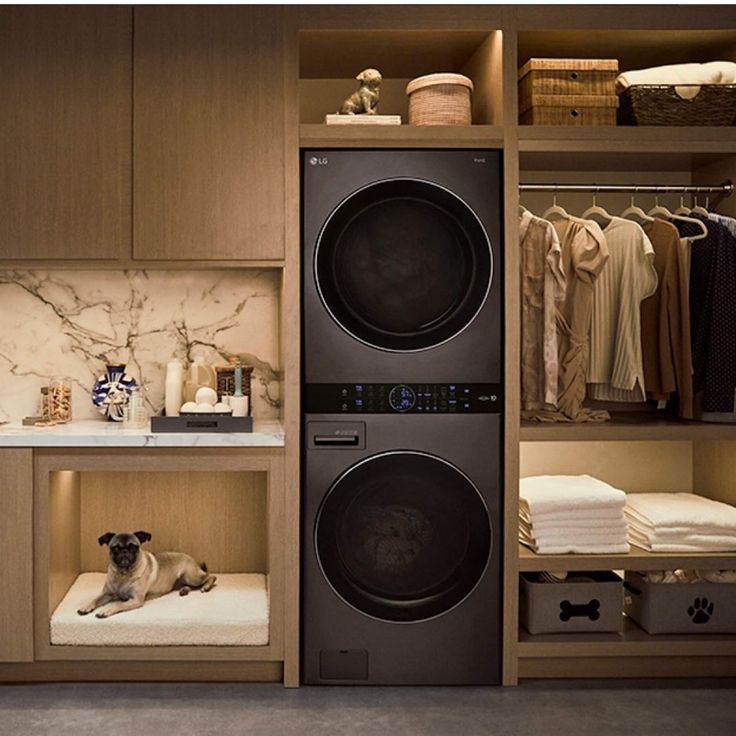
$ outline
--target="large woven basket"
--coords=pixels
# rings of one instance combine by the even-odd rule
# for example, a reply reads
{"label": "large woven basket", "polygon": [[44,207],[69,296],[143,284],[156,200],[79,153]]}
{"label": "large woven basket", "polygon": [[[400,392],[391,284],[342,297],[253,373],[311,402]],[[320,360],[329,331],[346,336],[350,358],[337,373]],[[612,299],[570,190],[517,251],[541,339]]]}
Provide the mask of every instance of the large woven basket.
{"label": "large woven basket", "polygon": [[409,98],[409,107],[408,120],[410,125],[468,125],[472,124],[471,103],[472,81],[463,75],[450,73],[440,73],[423,76],[412,80],[407,86],[406,91]]}
{"label": "large woven basket", "polygon": [[736,122],[736,85],[632,85],[619,94],[618,125],[685,126],[733,126]]}

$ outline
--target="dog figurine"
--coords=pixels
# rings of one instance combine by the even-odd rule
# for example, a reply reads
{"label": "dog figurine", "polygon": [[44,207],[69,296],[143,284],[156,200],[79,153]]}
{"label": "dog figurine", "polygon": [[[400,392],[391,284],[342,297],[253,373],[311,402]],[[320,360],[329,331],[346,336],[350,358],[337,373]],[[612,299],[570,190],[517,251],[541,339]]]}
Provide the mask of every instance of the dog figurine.
{"label": "dog figurine", "polygon": [[347,115],[363,114],[372,115],[377,115],[377,106],[379,102],[380,90],[379,90],[382,79],[380,72],[375,69],[369,68],[362,71],[356,78],[360,83],[359,89],[343,102],[338,114]]}
{"label": "dog figurine", "polygon": [[203,593],[210,591],[215,584],[217,578],[209,573],[205,564],[199,565],[187,554],[175,552],[162,552],[155,555],[141,548],[142,544],[151,540],[152,535],[144,530],[131,533],[119,533],[107,532],[97,539],[100,545],[108,545],[110,561],[107,571],[107,576],[102,593],[77,611],[79,615],[86,615],[98,609],[97,618],[107,618],[118,613],[142,607],[146,599],[163,595],[178,588],[180,596],[188,594],[192,588],[199,588]]}

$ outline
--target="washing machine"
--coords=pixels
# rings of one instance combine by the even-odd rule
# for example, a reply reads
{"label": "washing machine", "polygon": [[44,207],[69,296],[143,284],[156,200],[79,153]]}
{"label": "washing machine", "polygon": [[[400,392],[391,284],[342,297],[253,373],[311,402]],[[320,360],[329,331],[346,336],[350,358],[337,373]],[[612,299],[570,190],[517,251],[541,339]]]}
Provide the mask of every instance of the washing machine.
{"label": "washing machine", "polygon": [[302,498],[302,677],[305,684],[492,684],[500,682],[502,574],[502,305],[500,152],[494,151],[339,151],[303,151],[302,174],[303,433]]}
{"label": "washing machine", "polygon": [[445,381],[488,382],[501,380],[502,316],[501,152],[496,150],[304,150],[302,164],[302,200],[304,380],[308,383],[371,381]]}

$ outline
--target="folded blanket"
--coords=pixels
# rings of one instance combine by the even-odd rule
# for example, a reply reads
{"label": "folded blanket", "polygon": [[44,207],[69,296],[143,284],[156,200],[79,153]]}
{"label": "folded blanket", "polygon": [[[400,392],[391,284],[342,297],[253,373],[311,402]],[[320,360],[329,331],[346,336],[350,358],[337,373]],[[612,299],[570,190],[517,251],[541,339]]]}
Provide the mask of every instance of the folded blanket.
{"label": "folded blanket", "polygon": [[727,534],[736,534],[736,510],[733,506],[690,493],[637,493],[628,495],[626,502],[626,515],[637,519],[641,519],[660,532],[673,527],[687,527],[694,533],[703,528],[720,531]]}
{"label": "folded blanket", "polygon": [[672,538],[677,539],[683,536],[693,534],[705,534],[722,535],[726,534],[731,535],[733,531],[729,528],[704,526],[697,527],[689,526],[675,526],[657,527],[648,522],[644,521],[632,513],[627,512],[625,516],[627,524],[631,528],[635,528],[648,535],[656,535],[662,538]]}
{"label": "folded blanket", "polygon": [[627,495],[600,480],[587,475],[573,476],[537,476],[520,479],[520,507],[534,523],[538,514],[579,510],[622,508]]}
{"label": "folded blanket", "polygon": [[603,545],[588,545],[568,544],[557,546],[545,545],[541,546],[524,542],[529,547],[538,554],[567,554],[571,553],[578,554],[624,554],[630,552],[630,547],[628,543]]}
{"label": "folded blanket", "polygon": [[736,545],[736,534],[728,534],[708,533],[702,534],[697,531],[692,531],[688,533],[673,534],[666,532],[652,532],[644,530],[633,524],[629,526],[629,533],[652,542],[659,543],[676,543],[680,542],[688,544],[705,544]]}
{"label": "folded blanket", "polygon": [[631,85],[654,85],[663,84],[672,85],[693,84],[697,85],[706,84],[736,84],[736,63],[728,61],[715,61],[701,64],[695,63],[677,64],[624,72],[617,77],[616,82],[617,90],[621,92]]}
{"label": "folded blanket", "polygon": [[724,547],[716,545],[695,545],[680,543],[649,543],[631,538],[630,543],[636,546],[651,552],[665,552],[670,553],[685,552],[683,553],[696,552],[710,553],[713,552],[727,552],[736,551],[736,545],[728,545]]}

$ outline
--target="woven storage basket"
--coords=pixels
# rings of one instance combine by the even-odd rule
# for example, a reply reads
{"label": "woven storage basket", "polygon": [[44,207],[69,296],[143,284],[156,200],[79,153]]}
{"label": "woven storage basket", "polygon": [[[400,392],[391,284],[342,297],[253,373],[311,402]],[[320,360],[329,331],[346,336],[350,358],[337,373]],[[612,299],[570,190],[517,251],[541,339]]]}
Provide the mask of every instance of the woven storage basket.
{"label": "woven storage basket", "polygon": [[407,85],[406,91],[409,98],[409,107],[408,120],[410,125],[468,125],[472,124],[471,103],[472,80],[462,75],[447,73],[425,75],[413,80]]}
{"label": "woven storage basket", "polygon": [[[736,85],[632,85],[619,94],[618,125],[685,126],[733,126],[736,122]],[[688,93],[698,93],[690,97]]]}

